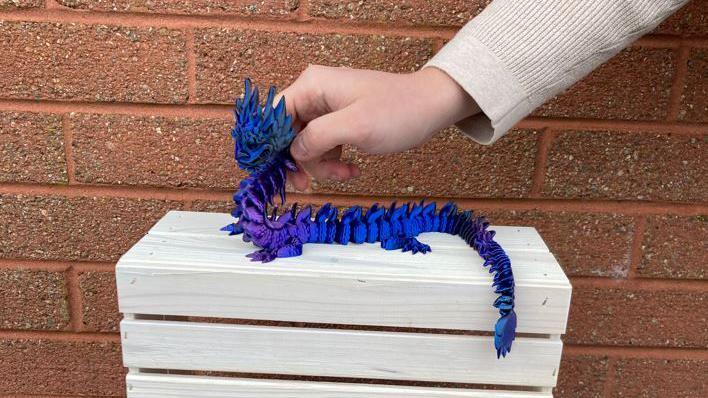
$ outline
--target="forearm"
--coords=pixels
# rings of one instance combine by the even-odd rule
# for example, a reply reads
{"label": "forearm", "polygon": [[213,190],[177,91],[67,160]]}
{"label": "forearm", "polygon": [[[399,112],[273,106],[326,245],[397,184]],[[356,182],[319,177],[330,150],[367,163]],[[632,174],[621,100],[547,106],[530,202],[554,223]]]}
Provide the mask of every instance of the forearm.
{"label": "forearm", "polygon": [[446,72],[475,100],[483,112],[466,119],[459,124],[465,132],[480,143],[487,144],[494,142],[533,110],[586,75],[635,40],[652,29],[689,0],[595,0],[591,1],[569,0],[496,0],[461,30],[426,66],[434,66]]}

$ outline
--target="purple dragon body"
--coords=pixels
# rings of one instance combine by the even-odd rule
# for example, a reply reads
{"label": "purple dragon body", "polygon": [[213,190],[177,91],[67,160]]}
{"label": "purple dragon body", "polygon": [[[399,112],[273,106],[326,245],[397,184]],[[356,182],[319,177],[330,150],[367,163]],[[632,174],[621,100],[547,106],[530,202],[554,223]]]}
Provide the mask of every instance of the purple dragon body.
{"label": "purple dragon body", "polygon": [[292,125],[292,118],[288,116],[283,98],[274,108],[275,87],[271,87],[264,107],[260,106],[258,88],[252,89],[250,81],[246,79],[244,96],[236,101],[235,112],[236,123],[232,133],[235,143],[235,157],[240,168],[248,172],[249,176],[240,182],[239,190],[234,194],[235,209],[231,213],[237,220],[221,229],[233,235],[242,234],[244,241],[251,242],[261,249],[247,256],[254,261],[268,262],[280,257],[300,256],[306,243],[344,244],[380,242],[382,249],[426,253],[432,248],[416,239],[423,232],[440,232],[459,236],[481,256],[493,277],[493,286],[499,296],[493,304],[499,311],[500,317],[495,326],[495,346],[498,357],[507,355],[514,339],[517,320],[514,310],[514,280],[510,260],[499,244],[494,241],[494,232],[487,229],[488,225],[484,218],[474,216],[471,211],[460,212],[455,204],[449,202],[436,212],[436,203],[412,203],[397,207],[395,203],[387,208],[376,204],[366,210],[356,205],[346,210],[338,218],[338,209],[328,204],[321,207],[313,217],[311,206],[300,209],[296,205],[278,215],[278,207],[273,200],[278,196],[281,207],[285,202],[286,172],[298,170],[289,153],[289,147],[295,135]]}

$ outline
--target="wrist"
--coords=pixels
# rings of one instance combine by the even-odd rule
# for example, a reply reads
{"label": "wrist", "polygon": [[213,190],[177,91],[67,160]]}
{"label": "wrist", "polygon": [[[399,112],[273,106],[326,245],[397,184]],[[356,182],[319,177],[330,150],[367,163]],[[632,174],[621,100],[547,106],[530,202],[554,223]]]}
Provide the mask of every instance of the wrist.
{"label": "wrist", "polygon": [[475,100],[450,76],[442,70],[432,66],[426,67],[415,73],[417,78],[423,82],[424,92],[429,101],[430,109],[434,111],[439,118],[439,128],[447,127],[476,114],[482,112]]}

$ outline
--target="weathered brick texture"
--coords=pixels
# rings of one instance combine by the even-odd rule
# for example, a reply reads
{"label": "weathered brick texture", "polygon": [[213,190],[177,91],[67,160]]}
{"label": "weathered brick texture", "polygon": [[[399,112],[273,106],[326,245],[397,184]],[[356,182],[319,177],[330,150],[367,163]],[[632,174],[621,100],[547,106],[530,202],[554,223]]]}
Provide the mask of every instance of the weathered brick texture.
{"label": "weathered brick texture", "polygon": [[473,17],[483,10],[490,0],[444,0],[440,1],[418,0],[384,0],[362,1],[338,0],[311,0],[310,15],[330,19],[361,22],[372,22],[389,24],[394,23],[404,25],[436,25],[459,26],[463,25]]}
{"label": "weathered brick texture", "polygon": [[652,133],[634,133],[618,131],[598,132],[567,131],[558,135],[550,150],[543,194],[548,197],[574,199],[582,198],[632,200],[658,200],[700,202],[708,202],[708,164],[705,160],[706,136],[701,136]]}
{"label": "weathered brick texture", "polygon": [[708,240],[708,215],[700,215],[687,217],[669,216],[655,216],[649,217],[641,246],[642,256],[638,268],[638,275],[650,278],[705,279],[706,265],[706,247]]}
{"label": "weathered brick texture", "polygon": [[69,323],[69,308],[65,276],[63,272],[26,269],[19,265],[11,268],[0,268],[0,329],[33,330],[63,330]]}
{"label": "weathered brick texture", "polygon": [[182,31],[160,28],[144,28],[92,25],[25,22],[0,22],[0,44],[4,50],[0,62],[0,97],[37,100],[62,100],[181,103],[187,100],[187,63],[185,53],[185,37]]}
{"label": "weathered brick texture", "polygon": [[[318,64],[373,69],[395,72],[411,72],[420,68],[433,53],[433,40],[407,37],[390,37],[378,35],[323,34],[323,35],[226,29],[200,29],[195,32],[197,101],[201,103],[232,103],[241,92],[244,78],[251,77],[260,85],[272,84],[284,89],[310,64]],[[274,62],[274,54],[283,62]],[[255,49],[268,49],[263,52]]]}
{"label": "weathered brick texture", "polygon": [[83,272],[79,274],[78,278],[81,294],[83,326],[84,330],[90,331],[107,332],[117,332],[119,328],[120,316],[118,312],[118,304],[116,292],[115,274],[111,271],[104,272]]}
{"label": "weathered brick texture", "polygon": [[0,112],[0,182],[63,183],[67,183],[67,173],[62,123],[61,117],[57,115],[25,112]]}
{"label": "weathered brick texture", "polygon": [[174,202],[154,200],[89,197],[71,198],[52,196],[0,195],[0,219],[5,220],[0,226],[0,258],[19,258],[51,260],[80,260],[111,261],[116,260],[133,244],[161,217],[170,209],[179,209],[181,204]]}
{"label": "weathered brick texture", "polygon": [[611,397],[616,398],[661,398],[665,397],[680,398],[691,398],[704,396],[708,388],[708,382],[705,376],[708,372],[708,360],[675,360],[653,359],[623,359],[618,361],[614,374],[615,384],[615,390]]}
{"label": "weathered brick texture", "polygon": [[98,396],[121,396],[125,394],[120,348],[119,343],[103,342],[66,342],[41,339],[34,340],[20,339],[0,339],[0,376],[0,394],[29,394],[45,396],[50,395],[75,396],[79,395]]}
{"label": "weathered brick texture", "polygon": [[618,287],[614,288],[574,286],[568,333],[563,340],[567,343],[588,345],[597,344],[602,345],[704,348],[708,346],[708,336],[705,332],[708,328],[708,319],[702,311],[708,301],[708,292],[704,291],[699,292],[687,290],[652,290]]}
{"label": "weathered brick texture", "polygon": [[663,120],[667,115],[670,92],[676,70],[676,53],[671,49],[634,47],[625,50],[593,72],[587,77],[574,85],[566,92],[551,100],[534,113],[540,116],[638,120]]}
{"label": "weathered brick texture", "polygon": [[695,49],[690,51],[686,66],[688,71],[683,89],[683,94],[681,98],[681,105],[678,116],[680,120],[692,122],[708,122],[708,49]]}
{"label": "weathered brick texture", "polygon": [[105,11],[118,11],[147,13],[169,13],[193,15],[215,15],[224,14],[246,16],[268,16],[283,17],[292,16],[298,8],[299,0],[194,0],[190,1],[170,0],[153,0],[149,1],[143,0],[138,1],[130,0],[57,0],[61,5],[75,9]]}
{"label": "weathered brick texture", "polygon": [[0,10],[24,9],[31,8],[36,8],[41,7],[45,4],[43,0],[0,0]]}
{"label": "weathered brick texture", "polygon": [[221,119],[205,119],[201,120],[147,116],[143,117],[116,115],[75,114],[70,118],[74,136],[73,145],[76,162],[76,181],[94,184],[135,185],[232,189],[245,174],[239,172],[233,160],[233,144],[229,133],[232,122]]}
{"label": "weathered brick texture", "polygon": [[565,355],[562,360],[559,375],[558,385],[554,390],[554,397],[559,398],[594,398],[603,396],[603,391],[607,376],[609,365],[609,361],[607,357],[586,356],[571,356]]}
{"label": "weathered brick texture", "polygon": [[657,29],[657,33],[668,34],[674,34],[692,37],[693,36],[705,36],[708,31],[708,3],[700,0],[693,0],[676,13],[663,22]]}
{"label": "weathered brick texture", "polygon": [[[480,209],[495,225],[510,225],[531,226],[537,229],[566,273],[571,276],[598,276],[616,278],[625,278],[629,272],[630,262],[630,248],[634,230],[634,218],[619,214],[606,214],[567,212],[521,211],[505,211]],[[601,250],[598,250],[600,236],[602,240]]]}
{"label": "weathered brick texture", "polygon": [[334,192],[373,195],[455,197],[527,197],[530,190],[537,148],[537,131],[522,131],[516,132],[494,146],[479,146],[455,129],[448,129],[421,147],[395,155],[384,155],[376,156],[366,155],[350,148],[344,154],[345,158],[361,168],[362,176],[352,181],[317,183],[314,189],[317,192]]}

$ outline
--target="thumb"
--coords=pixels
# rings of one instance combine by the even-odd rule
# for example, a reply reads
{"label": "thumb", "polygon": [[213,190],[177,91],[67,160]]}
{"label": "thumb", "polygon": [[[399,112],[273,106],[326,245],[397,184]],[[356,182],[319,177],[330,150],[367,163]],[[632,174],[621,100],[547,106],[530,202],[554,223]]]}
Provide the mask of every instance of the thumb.
{"label": "thumb", "polygon": [[322,156],[327,152],[336,147],[345,144],[357,144],[363,135],[363,129],[361,125],[361,118],[355,117],[352,107],[348,107],[341,110],[331,113],[326,114],[311,121],[307,125],[296,137],[291,146],[291,154],[297,160],[302,162],[312,160]]}

